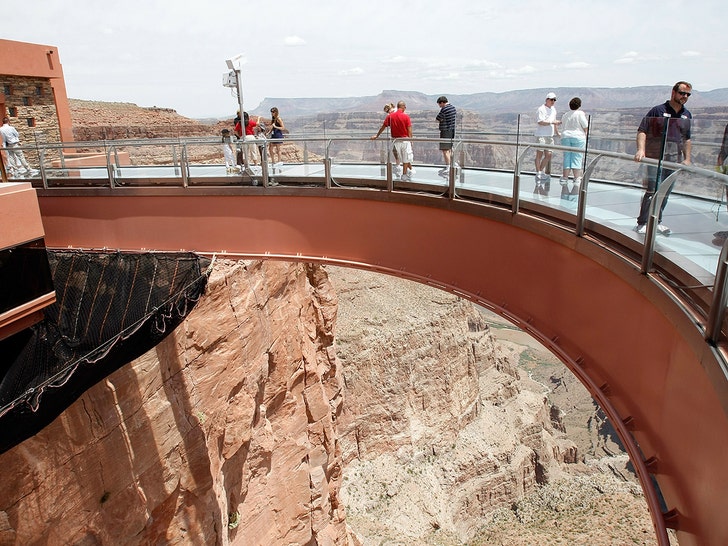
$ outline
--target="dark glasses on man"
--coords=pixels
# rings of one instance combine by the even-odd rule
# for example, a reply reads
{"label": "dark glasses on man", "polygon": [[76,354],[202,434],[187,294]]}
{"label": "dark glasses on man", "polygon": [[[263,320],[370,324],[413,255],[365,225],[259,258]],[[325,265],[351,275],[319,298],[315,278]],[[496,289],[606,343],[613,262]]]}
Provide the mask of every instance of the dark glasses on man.
{"label": "dark glasses on man", "polygon": [[682,91],[677,91],[678,94],[682,96],[690,97],[691,95],[691,93],[690,92]]}

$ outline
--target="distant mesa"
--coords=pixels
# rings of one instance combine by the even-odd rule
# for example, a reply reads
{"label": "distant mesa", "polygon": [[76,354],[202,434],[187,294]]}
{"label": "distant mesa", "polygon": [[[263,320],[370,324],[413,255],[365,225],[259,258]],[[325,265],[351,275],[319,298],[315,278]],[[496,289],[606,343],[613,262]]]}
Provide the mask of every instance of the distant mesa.
{"label": "distant mesa", "polygon": [[[671,85],[612,88],[596,87],[559,87],[518,90],[499,93],[487,92],[463,95],[453,94],[444,89],[436,94],[425,94],[417,91],[385,90],[376,96],[320,98],[266,98],[250,113],[266,116],[272,106],[277,106],[284,118],[310,116],[324,113],[381,112],[383,104],[404,99],[410,112],[437,109],[436,98],[443,93],[447,95],[451,103],[464,110],[482,114],[491,114],[529,112],[542,103],[547,93],[553,90],[561,100],[560,112],[568,108],[568,99],[578,95],[582,100],[584,110],[590,112],[651,107],[669,99]],[[728,111],[728,87],[704,92],[695,89],[690,100],[691,111],[694,113],[702,108],[725,107]]]}

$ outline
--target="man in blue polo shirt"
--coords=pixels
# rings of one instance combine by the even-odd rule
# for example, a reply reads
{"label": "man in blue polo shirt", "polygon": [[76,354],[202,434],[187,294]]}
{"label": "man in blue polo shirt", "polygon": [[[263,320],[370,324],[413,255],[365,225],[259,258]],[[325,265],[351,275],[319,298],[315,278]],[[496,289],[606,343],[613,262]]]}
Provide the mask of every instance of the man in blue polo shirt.
{"label": "man in blue polo shirt", "polygon": [[[652,108],[642,120],[637,133],[637,149],[634,159],[639,163],[644,157],[675,163],[682,163],[688,166],[691,162],[691,114],[684,106],[691,94],[692,87],[690,83],[680,80],[673,86],[670,100]],[[670,169],[663,168],[661,164],[647,166],[645,181],[646,190],[643,197],[635,231],[641,234],[645,233],[652,199],[660,184],[675,171]],[[669,235],[672,230],[662,223],[662,215],[670,193],[669,190],[659,210],[657,231],[661,234]]]}

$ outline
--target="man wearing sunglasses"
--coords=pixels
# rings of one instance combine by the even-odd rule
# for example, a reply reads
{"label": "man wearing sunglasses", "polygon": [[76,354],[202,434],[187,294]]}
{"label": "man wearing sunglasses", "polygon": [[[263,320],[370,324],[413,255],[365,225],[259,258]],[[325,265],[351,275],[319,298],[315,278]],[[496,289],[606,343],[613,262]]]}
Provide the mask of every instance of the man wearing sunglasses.
{"label": "man wearing sunglasses", "polygon": [[[537,139],[539,144],[554,145],[554,135],[560,136],[557,126],[562,122],[557,119],[557,113],[555,105],[557,98],[555,93],[549,92],[546,97],[545,102],[537,109],[537,124],[534,135]],[[550,176],[545,172],[549,169],[552,156],[551,148],[542,149],[540,148],[536,150],[535,165],[537,171],[536,178],[537,190],[541,185],[548,194]]]}
{"label": "man wearing sunglasses", "polygon": [[[691,162],[691,114],[684,106],[691,94],[692,88],[690,83],[681,80],[673,86],[670,100],[651,109],[643,119],[638,129],[636,142],[637,150],[634,159],[639,163],[644,157],[675,163],[682,163],[688,166]],[[673,173],[672,169],[664,168],[661,163],[657,165],[647,165],[643,182],[646,188],[642,201],[635,231],[641,234],[645,233],[652,199],[661,182]],[[659,211],[657,229],[660,234],[669,235],[672,231],[662,223],[662,216],[670,191],[668,191]]]}

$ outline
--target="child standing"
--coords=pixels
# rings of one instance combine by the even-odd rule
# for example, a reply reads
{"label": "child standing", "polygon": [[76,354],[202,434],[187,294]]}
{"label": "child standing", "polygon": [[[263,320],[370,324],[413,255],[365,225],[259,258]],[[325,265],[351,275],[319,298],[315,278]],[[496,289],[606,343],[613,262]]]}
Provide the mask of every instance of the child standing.
{"label": "child standing", "polygon": [[226,168],[226,174],[234,174],[235,170],[236,170],[234,156],[235,156],[233,146],[231,139],[230,132],[228,129],[223,129],[221,132],[222,136],[223,152]]}

